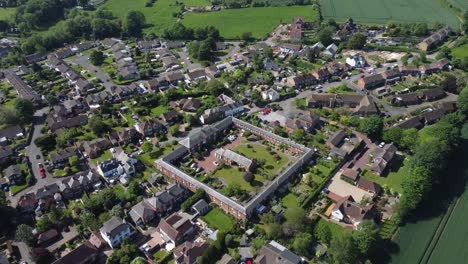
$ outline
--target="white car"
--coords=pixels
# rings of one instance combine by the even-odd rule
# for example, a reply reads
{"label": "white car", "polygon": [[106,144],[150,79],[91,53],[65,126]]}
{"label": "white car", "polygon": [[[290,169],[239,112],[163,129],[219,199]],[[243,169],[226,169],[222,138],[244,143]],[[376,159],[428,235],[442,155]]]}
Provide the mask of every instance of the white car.
{"label": "white car", "polygon": [[213,161],[213,165],[218,166],[219,166],[219,163],[217,161]]}

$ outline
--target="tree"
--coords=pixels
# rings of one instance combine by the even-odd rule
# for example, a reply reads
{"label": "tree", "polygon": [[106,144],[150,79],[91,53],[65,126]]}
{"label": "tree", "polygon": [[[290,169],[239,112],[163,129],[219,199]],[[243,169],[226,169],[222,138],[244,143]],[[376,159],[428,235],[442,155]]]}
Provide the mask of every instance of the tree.
{"label": "tree", "polygon": [[49,134],[42,136],[35,139],[34,142],[41,150],[45,151],[49,151],[54,149],[56,145],[56,139],[55,135]]}
{"label": "tree", "polygon": [[48,94],[45,99],[48,106],[52,106],[57,104],[59,103],[59,99],[53,95],[52,94]]}
{"label": "tree", "polygon": [[78,165],[79,164],[79,160],[78,156],[74,155],[74,156],[69,157],[68,161],[70,165],[71,166],[73,167]]}
{"label": "tree", "polygon": [[232,235],[230,234],[226,234],[225,239],[225,246],[228,247],[228,248],[233,246],[234,244],[234,239]]}
{"label": "tree", "polygon": [[224,85],[217,79],[213,79],[209,81],[208,81],[206,85],[205,90],[211,94],[213,96],[218,96],[222,93],[224,89]]}
{"label": "tree", "polygon": [[127,189],[127,192],[134,197],[138,197],[137,196],[142,194],[142,189],[139,184],[138,181],[134,180],[132,181],[131,181]]}
{"label": "tree", "polygon": [[377,115],[373,115],[373,116],[366,118],[362,119],[359,126],[359,130],[364,133],[365,133],[370,137],[375,139],[380,137],[382,133],[383,127],[383,120]]}
{"label": "tree", "polygon": [[366,43],[366,37],[363,35],[359,33],[357,33],[350,37],[347,44],[348,48],[353,49],[362,49]]}
{"label": "tree", "polygon": [[288,208],[285,213],[286,223],[288,223],[294,226],[297,230],[301,230],[303,226],[306,215],[306,213],[304,209],[300,208]]}
{"label": "tree", "polygon": [[131,264],[146,264],[147,262],[144,258],[140,257],[136,257],[136,258],[132,260]]}
{"label": "tree", "polygon": [[313,241],[312,235],[308,233],[301,233],[303,234],[299,234],[294,238],[293,247],[296,253],[300,255],[306,256],[310,256],[311,254],[312,247]]}
{"label": "tree", "polygon": [[78,7],[79,6],[85,8],[88,6],[89,2],[89,0],[77,0]]}
{"label": "tree", "polygon": [[176,125],[171,125],[173,126],[169,127],[168,131],[171,136],[172,134],[172,136],[177,134],[179,131],[179,126],[178,124],[174,124]]}
{"label": "tree", "polygon": [[89,120],[88,125],[92,132],[98,136],[99,136],[109,131],[110,131],[110,127],[101,119],[96,117]]}
{"label": "tree", "polygon": [[92,64],[97,66],[102,65],[102,64],[104,61],[104,55],[102,51],[94,50],[93,49],[90,55],[89,60]]}
{"label": "tree", "polygon": [[246,172],[243,177],[246,182],[251,183],[254,181],[255,177],[253,173],[251,172]]}
{"label": "tree", "polygon": [[152,151],[153,149],[153,145],[151,141],[145,141],[141,147],[142,150],[146,153],[148,153]]}
{"label": "tree", "polygon": [[252,32],[244,32],[243,34],[242,32],[241,38],[242,40],[247,41],[251,41],[253,39],[252,34]]}
{"label": "tree", "polygon": [[293,130],[291,135],[292,139],[298,142],[302,142],[305,138],[306,134],[304,129],[296,129],[294,130]]}
{"label": "tree", "polygon": [[460,93],[458,98],[457,101],[457,106],[460,112],[466,116],[468,117],[468,84]]}
{"label": "tree", "polygon": [[330,245],[331,237],[332,239],[332,234],[330,229],[326,222],[320,221],[319,221],[316,226],[314,231],[314,235],[315,235],[317,239],[324,243],[328,245]]}
{"label": "tree", "polygon": [[16,230],[16,239],[25,243],[30,246],[32,246],[34,242],[33,229],[31,226],[24,224],[22,224],[18,226]]}
{"label": "tree", "polygon": [[372,250],[373,245],[374,245],[378,238],[378,228],[374,221],[368,220],[366,220],[361,223],[358,230],[354,232],[353,233],[353,238],[356,243],[356,245],[359,250],[363,256],[366,256],[370,254]]}
{"label": "tree", "polygon": [[31,122],[34,114],[34,107],[33,103],[29,100],[22,98],[16,98],[14,102],[14,106],[16,113],[17,118],[20,124],[27,124]]}
{"label": "tree", "polygon": [[401,144],[401,142],[403,135],[404,130],[402,128],[398,127],[394,127],[385,131],[383,135],[383,140],[387,142],[393,142],[399,145]]}
{"label": "tree", "polygon": [[122,26],[124,34],[131,37],[141,37],[143,28],[145,25],[146,21],[145,17],[143,13],[139,11],[129,11],[126,16],[123,22]]}
{"label": "tree", "polygon": [[358,256],[357,255],[356,246],[351,234],[345,233],[332,239],[329,249],[329,253],[335,263],[344,264],[350,264],[357,263]]}
{"label": "tree", "polygon": [[323,45],[327,46],[331,44],[332,43],[332,39],[333,31],[330,27],[326,27],[322,29],[318,32],[318,36],[321,43],[322,42]]}

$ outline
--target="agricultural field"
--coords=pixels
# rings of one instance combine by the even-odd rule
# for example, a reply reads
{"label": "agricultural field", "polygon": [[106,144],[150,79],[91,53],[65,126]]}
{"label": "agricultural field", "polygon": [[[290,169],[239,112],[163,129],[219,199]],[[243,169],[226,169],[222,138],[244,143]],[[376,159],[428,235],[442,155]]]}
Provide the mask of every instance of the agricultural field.
{"label": "agricultural field", "polygon": [[0,20],[9,20],[15,12],[16,10],[16,8],[0,8]]}
{"label": "agricultural field", "polygon": [[452,11],[440,1],[436,0],[360,0],[321,0],[322,14],[324,18],[333,18],[339,21],[343,21],[349,17],[353,18],[355,22],[372,23],[385,23],[389,21],[405,23],[408,22],[422,22],[431,24],[437,21],[451,26],[457,28],[460,22]]}
{"label": "agricultural field", "polygon": [[185,14],[182,23],[186,26],[196,28],[209,25],[214,26],[219,29],[222,36],[227,39],[238,39],[245,32],[251,32],[253,37],[260,39],[264,38],[283,21],[289,23],[294,16],[304,16],[306,21],[314,21],[318,15],[312,6],[288,6],[286,7],[263,7],[253,8],[231,9],[224,10],[217,12],[191,13]]}
{"label": "agricultural field", "polygon": [[465,43],[465,44],[455,48],[451,50],[451,55],[453,58],[457,58],[462,59],[468,57],[468,43]]}

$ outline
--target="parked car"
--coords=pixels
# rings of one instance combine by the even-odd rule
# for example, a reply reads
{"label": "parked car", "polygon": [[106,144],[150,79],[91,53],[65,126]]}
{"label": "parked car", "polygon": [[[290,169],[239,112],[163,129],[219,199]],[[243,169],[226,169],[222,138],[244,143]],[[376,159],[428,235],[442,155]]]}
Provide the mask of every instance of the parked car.
{"label": "parked car", "polygon": [[44,168],[40,167],[42,168],[39,168],[39,170],[41,178],[46,178],[46,176]]}

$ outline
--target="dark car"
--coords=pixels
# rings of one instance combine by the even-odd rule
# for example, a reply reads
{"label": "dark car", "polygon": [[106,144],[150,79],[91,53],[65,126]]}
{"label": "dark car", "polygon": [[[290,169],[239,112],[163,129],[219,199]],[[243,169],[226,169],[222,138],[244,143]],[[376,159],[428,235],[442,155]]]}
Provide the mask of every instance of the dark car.
{"label": "dark car", "polygon": [[36,159],[40,159],[42,157],[40,155],[36,155]]}

